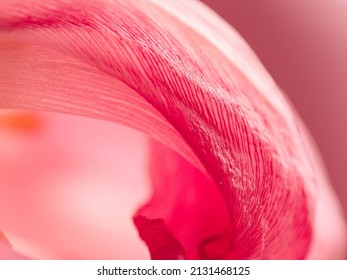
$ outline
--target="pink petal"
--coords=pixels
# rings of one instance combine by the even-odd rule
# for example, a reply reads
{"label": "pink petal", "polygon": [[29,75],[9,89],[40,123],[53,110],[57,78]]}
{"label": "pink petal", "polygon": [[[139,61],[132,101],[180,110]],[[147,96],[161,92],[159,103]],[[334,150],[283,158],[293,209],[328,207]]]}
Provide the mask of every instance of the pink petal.
{"label": "pink petal", "polygon": [[[67,1],[18,1],[1,0],[0,7],[3,12],[0,16],[3,42],[0,87],[0,106],[5,107],[51,110],[85,115],[117,121],[142,130],[182,155],[195,166],[186,167],[187,180],[176,178],[181,185],[173,197],[180,199],[184,190],[192,187],[197,207],[192,210],[198,212],[205,208],[206,195],[211,194],[215,202],[207,205],[208,212],[218,202],[215,232],[207,232],[205,223],[195,224],[200,227],[198,240],[188,243],[189,235],[179,233],[181,228],[190,228],[186,220],[175,222],[177,212],[158,213],[156,195],[161,200],[165,186],[165,173],[177,169],[174,165],[163,168],[154,182],[155,189],[159,189],[152,201],[135,220],[142,237],[150,247],[151,254],[160,257],[269,259],[278,258],[305,259],[310,248],[321,253],[320,258],[326,257],[323,249],[331,239],[344,245],[345,231],[339,208],[303,126],[274,83],[242,40],[221,20],[197,2],[192,1],[186,6],[180,1],[161,2],[157,1],[77,1],[72,4]],[[329,233],[328,241],[321,239],[322,232],[318,225],[324,217],[324,222],[333,221],[337,231]],[[334,257],[339,257],[345,252],[344,246],[333,246]],[[187,165],[169,151],[170,158],[181,166]],[[210,185],[220,190],[223,203]],[[156,251],[170,247],[170,255]],[[169,209],[175,210],[177,200],[168,204]],[[63,69],[72,69],[72,76],[68,77]],[[326,218],[321,215],[321,209],[327,210]],[[164,231],[166,241],[159,245]],[[183,207],[189,207],[184,198]],[[114,111],[123,109],[122,115]],[[188,14],[193,23],[188,23]],[[199,12],[195,17],[193,10]]]}
{"label": "pink petal", "polygon": [[[141,233],[141,227],[147,227],[145,234],[140,235],[149,246],[152,258],[177,259],[186,258],[191,259],[224,257],[219,250],[224,253],[228,246],[229,238],[218,238],[223,234],[228,237],[231,233],[228,210],[218,189],[213,182],[198,169],[192,165],[179,155],[165,146],[152,142],[151,168],[150,172],[153,186],[153,196],[147,205],[140,209],[134,219],[136,225]],[[164,236],[155,244],[151,244],[157,235],[162,234],[164,225],[171,229],[171,234],[180,242]]]}

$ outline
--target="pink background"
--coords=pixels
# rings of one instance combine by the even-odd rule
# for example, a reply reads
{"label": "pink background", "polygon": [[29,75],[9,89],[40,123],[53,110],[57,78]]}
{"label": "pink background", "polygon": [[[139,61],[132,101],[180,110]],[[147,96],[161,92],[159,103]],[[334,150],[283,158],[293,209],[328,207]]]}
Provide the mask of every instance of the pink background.
{"label": "pink background", "polygon": [[331,180],[347,214],[347,189],[345,185],[347,178],[347,147],[347,46],[347,1],[341,0],[203,0],[207,4],[234,26],[250,45],[260,58],[277,83],[289,97],[314,137],[324,158]]}
{"label": "pink background", "polygon": [[[148,258],[148,251],[139,239],[131,220],[133,214],[149,195],[148,176],[145,169],[147,161],[146,147],[146,137],[134,131],[109,123],[82,118],[46,114],[39,126],[39,133],[13,132],[3,133],[0,142],[2,153],[0,164],[0,206],[7,211],[0,211],[0,224],[12,244],[22,253],[34,258],[100,259],[135,258]],[[344,28],[347,23],[347,0],[205,0],[209,5],[229,21],[242,35],[256,52],[281,88],[287,93],[314,136],[325,160],[333,184],[347,212],[347,190],[344,184],[346,178],[347,154],[345,144],[347,140],[347,113],[345,109],[347,85],[347,34]]]}

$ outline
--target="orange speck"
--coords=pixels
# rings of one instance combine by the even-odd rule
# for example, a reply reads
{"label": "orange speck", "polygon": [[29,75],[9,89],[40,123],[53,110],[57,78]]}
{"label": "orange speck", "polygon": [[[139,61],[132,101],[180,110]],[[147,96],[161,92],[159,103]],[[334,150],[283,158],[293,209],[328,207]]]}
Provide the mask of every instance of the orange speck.
{"label": "orange speck", "polygon": [[13,112],[9,113],[0,114],[0,129],[11,129],[23,131],[31,131],[37,129],[39,125],[39,118],[36,114],[27,112],[18,112],[12,113]]}
{"label": "orange speck", "polygon": [[7,241],[7,240],[3,233],[0,231],[0,240],[3,240]]}

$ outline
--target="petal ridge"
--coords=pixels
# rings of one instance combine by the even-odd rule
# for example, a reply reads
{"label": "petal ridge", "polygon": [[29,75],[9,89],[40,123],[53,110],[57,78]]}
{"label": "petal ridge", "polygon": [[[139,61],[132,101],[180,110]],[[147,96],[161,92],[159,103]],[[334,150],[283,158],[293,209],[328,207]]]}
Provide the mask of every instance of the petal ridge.
{"label": "petal ridge", "polygon": [[[321,172],[319,167],[312,165],[308,160],[310,154],[301,147],[306,135],[300,132],[301,125],[277,88],[273,86],[266,88],[268,96],[273,97],[278,105],[271,108],[257,93],[259,82],[254,82],[253,74],[246,75],[229,60],[224,62],[225,55],[199,33],[193,31],[173,16],[163,16],[161,9],[147,1],[88,1],[69,4],[65,1],[48,1],[34,8],[28,5],[37,2],[32,0],[17,11],[9,1],[4,1],[5,14],[0,16],[2,35],[9,40],[44,46],[67,54],[116,78],[140,95],[162,114],[193,151],[223,195],[232,221],[232,229],[235,238],[227,257],[232,258],[304,258],[308,252],[312,236],[312,221],[314,214],[314,192],[330,187],[326,180],[316,181],[315,176]],[[289,243],[290,251],[283,247],[283,242]],[[250,55],[249,60],[254,65],[254,58]]]}

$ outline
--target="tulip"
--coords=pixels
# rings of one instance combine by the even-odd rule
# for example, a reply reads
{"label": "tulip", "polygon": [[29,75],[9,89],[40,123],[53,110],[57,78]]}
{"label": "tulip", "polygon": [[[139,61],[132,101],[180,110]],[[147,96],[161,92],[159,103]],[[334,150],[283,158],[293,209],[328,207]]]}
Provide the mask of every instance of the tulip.
{"label": "tulip", "polygon": [[40,114],[29,112],[6,111],[0,114],[1,148],[0,175],[1,179],[0,192],[0,217],[2,230],[17,252],[33,259],[149,259],[148,251],[140,239],[130,217],[148,197],[149,185],[146,170],[146,139],[144,135],[113,124],[90,119],[52,114]]}
{"label": "tulip", "polygon": [[[338,201],[331,187],[314,144],[300,118],[254,54],[236,32],[208,8],[196,1],[143,1],[37,1],[1,0],[0,31],[0,92],[0,108],[61,112],[115,122],[140,131],[150,137],[150,184],[153,192],[148,202],[137,210],[133,218],[139,236],[147,246],[152,259],[278,259],[343,258],[345,254],[346,229]],[[3,230],[8,238],[30,249],[15,231],[16,224],[10,216],[16,209],[25,214],[26,199],[32,200],[35,178],[48,164],[57,165],[55,172],[44,174],[41,188],[53,190],[49,195],[54,197],[55,185],[61,186],[70,197],[74,182],[79,186],[77,194],[98,197],[89,185],[102,186],[105,182],[89,181],[90,174],[81,153],[73,155],[71,149],[65,158],[52,144],[54,138],[67,147],[80,145],[81,152],[91,150],[86,137],[75,143],[69,143],[60,129],[61,124],[51,126],[57,134],[48,141],[42,140],[35,149],[27,145],[21,154],[11,143],[15,142],[13,133],[9,134],[10,141],[6,141],[10,155],[30,167],[21,174],[31,182],[22,182],[9,167],[7,174],[17,188],[12,192],[3,186],[9,197],[22,197],[15,208],[2,200],[3,210],[12,209],[1,216]],[[69,234],[64,231],[58,212],[46,204],[39,215],[45,216],[45,211],[51,211],[51,226],[56,232],[36,234],[30,227],[40,230],[40,223],[32,224],[23,220],[22,230],[48,246],[36,250],[50,258],[84,258],[68,253],[73,244],[57,245],[58,255],[50,255],[46,248],[54,245],[53,239]],[[102,225],[113,219],[121,233],[123,226],[119,213],[103,212],[107,216]],[[83,171],[76,181],[64,175],[72,167],[80,167]],[[85,230],[76,231],[76,241],[91,233]],[[141,177],[131,184],[146,186],[147,180]],[[50,153],[42,156],[37,148],[45,145]],[[131,242],[119,250],[123,252],[136,244]],[[127,173],[135,171],[131,163]],[[133,156],[136,152],[129,150],[127,154]],[[101,245],[108,246],[95,237]]]}
{"label": "tulip", "polygon": [[347,166],[347,151],[344,146],[347,141],[347,130],[345,125],[347,121],[346,96],[347,81],[344,74],[347,70],[347,57],[345,53],[347,45],[347,34],[345,30],[347,23],[346,13],[347,9],[347,1],[342,0],[311,0],[297,1],[285,0],[281,1],[273,0],[258,1],[252,0],[239,1],[235,0],[225,0],[213,1],[205,0],[208,4],[230,22],[244,37],[259,57],[278,84],[293,102],[300,115],[308,127],[318,145],[330,176],[331,182],[347,214],[347,189],[345,185],[347,174],[344,167]]}

